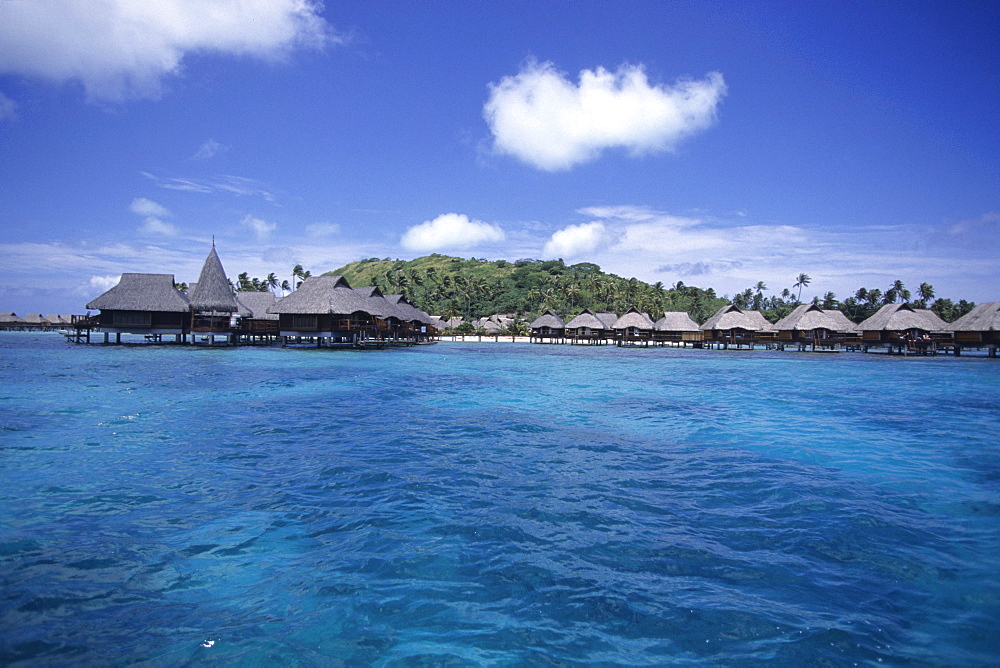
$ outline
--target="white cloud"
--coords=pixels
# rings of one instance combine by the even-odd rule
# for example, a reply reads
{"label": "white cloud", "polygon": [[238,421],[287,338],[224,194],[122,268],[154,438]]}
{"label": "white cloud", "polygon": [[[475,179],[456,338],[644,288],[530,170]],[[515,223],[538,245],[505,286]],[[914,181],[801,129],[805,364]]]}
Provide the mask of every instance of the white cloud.
{"label": "white cloud", "polygon": [[574,258],[595,251],[605,239],[605,227],[603,223],[597,221],[578,225],[572,225],[555,232],[545,246],[543,250],[543,257],[550,258]]}
{"label": "white cloud", "polygon": [[428,252],[448,249],[459,250],[471,249],[486,243],[498,243],[504,241],[506,235],[499,226],[476,220],[470,220],[466,215],[453,213],[441,215],[434,219],[408,228],[402,237],[401,244],[405,249],[421,252]]}
{"label": "white cloud", "polygon": [[334,223],[316,223],[307,226],[306,231],[307,235],[312,238],[322,238],[334,236],[340,233],[340,226]]}
{"label": "white cloud", "polygon": [[537,168],[548,171],[565,170],[596,159],[604,149],[622,148],[635,155],[671,150],[680,139],[709,127],[714,121],[718,105],[727,90],[722,75],[714,71],[701,80],[682,80],[671,86],[651,85],[642,66],[624,65],[613,73],[603,68],[581,71],[578,85],[572,82],[551,63],[530,62],[517,75],[505,77],[497,84],[491,84],[489,98],[484,107],[484,116],[494,137],[494,150],[517,158]]}
{"label": "white cloud", "polygon": [[89,280],[89,286],[92,292],[98,292],[103,293],[110,289],[119,283],[120,279],[120,275],[107,275],[105,276],[91,276]]}
{"label": "white cloud", "polygon": [[295,47],[319,47],[339,40],[319,13],[320,5],[310,0],[155,0],[33,0],[0,3],[0,67],[4,72],[48,79],[59,82],[77,80],[83,83],[89,101],[120,101],[132,98],[156,98],[161,94],[163,77],[180,74],[185,54],[212,52],[268,59],[282,58]]}
{"label": "white cloud", "polygon": [[138,197],[133,199],[130,205],[130,211],[141,216],[164,218],[170,216],[170,211],[160,204],[147,198]]}
{"label": "white cloud", "polygon": [[177,236],[177,228],[173,225],[155,217],[147,217],[139,229],[140,233],[148,235]]}
{"label": "white cloud", "polygon": [[168,190],[209,194],[225,193],[240,196],[259,196],[270,202],[275,202],[275,196],[258,181],[249,178],[230,175],[222,175],[207,179],[171,178],[160,177],[148,172],[139,172],[142,176],[154,182],[156,186]]}
{"label": "white cloud", "polygon": [[222,144],[213,139],[208,139],[191,158],[195,160],[208,160],[219,154],[227,151],[229,147]]}
{"label": "white cloud", "polygon": [[263,220],[247,215],[241,222],[241,224],[251,230],[258,241],[266,240],[277,228],[276,224],[267,222]]}

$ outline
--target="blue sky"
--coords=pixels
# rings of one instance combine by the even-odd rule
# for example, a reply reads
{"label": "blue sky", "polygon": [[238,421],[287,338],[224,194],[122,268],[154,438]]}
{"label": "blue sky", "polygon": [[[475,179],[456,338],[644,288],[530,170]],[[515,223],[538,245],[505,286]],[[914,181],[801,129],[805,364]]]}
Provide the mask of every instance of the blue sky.
{"label": "blue sky", "polygon": [[898,277],[913,290],[925,280],[944,298],[1000,301],[1000,5],[994,2],[372,2],[316,5],[304,0],[161,0],[9,0],[0,11],[0,311],[77,313],[126,271],[173,273],[178,281],[194,282],[214,237],[227,273],[288,276],[296,263],[318,274],[365,257],[413,258],[432,252],[492,259],[547,258],[594,262],[621,276],[710,287],[731,295],[760,281],[778,292],[803,271],[813,277],[802,298],[831,291],[844,299],[860,286],[885,289]]}

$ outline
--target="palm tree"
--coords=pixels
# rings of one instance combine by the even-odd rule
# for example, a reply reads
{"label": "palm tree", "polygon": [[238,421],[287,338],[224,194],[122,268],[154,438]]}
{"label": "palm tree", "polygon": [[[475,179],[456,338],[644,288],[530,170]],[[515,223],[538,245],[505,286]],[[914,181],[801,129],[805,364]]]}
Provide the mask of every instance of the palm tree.
{"label": "palm tree", "polygon": [[269,289],[273,290],[279,288],[279,280],[277,276],[274,272],[268,274],[266,280],[266,284]]}
{"label": "palm tree", "polygon": [[[305,279],[311,277],[311,272],[304,270],[301,264],[296,264],[292,271],[293,279],[293,283],[297,289]],[[302,279],[296,283],[294,280],[296,278]]]}
{"label": "palm tree", "polygon": [[920,308],[927,308],[927,304],[933,299],[935,295],[934,288],[929,283],[923,282],[918,289],[919,301]]}
{"label": "palm tree", "polygon": [[802,288],[809,285],[811,281],[811,277],[804,273],[800,273],[796,278],[796,283],[792,286],[798,288],[798,292],[797,301],[801,304],[801,294]]}

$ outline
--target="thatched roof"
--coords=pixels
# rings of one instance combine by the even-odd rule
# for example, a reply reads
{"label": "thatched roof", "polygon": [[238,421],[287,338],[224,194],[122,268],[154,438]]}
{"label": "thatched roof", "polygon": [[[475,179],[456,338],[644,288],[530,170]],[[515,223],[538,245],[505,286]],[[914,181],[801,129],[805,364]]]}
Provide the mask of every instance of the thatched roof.
{"label": "thatched roof", "polygon": [[773,327],[778,330],[785,331],[797,330],[802,331],[807,331],[819,329],[825,329],[836,332],[844,332],[855,331],[855,326],[841,311],[833,309],[825,310],[814,304],[800,304],[789,315],[779,320]]}
{"label": "thatched roof", "polygon": [[849,319],[846,314],[839,310],[835,309],[825,310],[824,313],[831,318],[836,326],[835,330],[833,331],[847,333],[860,331],[858,329],[858,325]]}
{"label": "thatched roof", "polygon": [[353,288],[354,292],[367,303],[366,312],[377,317],[384,319],[391,317],[401,319],[397,309],[385,299],[379,288],[375,286],[361,286],[363,287]]}
{"label": "thatched roof", "polygon": [[680,332],[695,332],[700,331],[698,324],[693,320],[687,312],[666,312],[663,317],[654,324],[655,331]]}
{"label": "thatched roof", "polygon": [[268,313],[268,309],[276,303],[276,296],[269,290],[265,291],[245,291],[239,292],[236,297],[239,315],[250,318],[261,320],[276,320],[278,316]]}
{"label": "thatched roof", "polygon": [[401,320],[408,322],[418,322],[425,325],[430,325],[437,326],[436,322],[425,312],[412,305],[406,298],[399,294],[385,295],[386,301],[395,308]]}
{"label": "thatched roof", "polygon": [[191,308],[196,312],[209,312],[232,313],[238,310],[235,297],[214,245],[211,250],[203,266],[198,282],[189,294]]}
{"label": "thatched roof", "polygon": [[61,325],[70,324],[70,320],[69,318],[59,314],[46,314],[44,317],[45,320],[52,324],[57,325]]}
{"label": "thatched roof", "polygon": [[18,324],[23,323],[23,320],[13,312],[2,312],[0,315],[0,324]]}
{"label": "thatched roof", "polygon": [[912,329],[927,331],[948,331],[949,326],[935,314],[931,311],[926,309],[916,309],[909,303],[884,305],[873,315],[858,325],[859,331],[900,331]]}
{"label": "thatched roof", "polygon": [[186,312],[190,310],[190,303],[186,295],[177,290],[174,284],[174,276],[169,274],[154,274],[124,273],[117,285],[87,304],[86,309],[143,311],[150,312]]}
{"label": "thatched roof", "polygon": [[551,310],[548,310],[529,324],[530,329],[539,329],[543,327],[548,327],[551,329],[563,329],[565,326],[565,322]]}
{"label": "thatched roof", "polygon": [[602,330],[609,329],[609,326],[605,324],[599,316],[586,308],[584,311],[569,321],[565,326],[568,329],[576,329],[584,327],[595,330]]}
{"label": "thatched roof", "polygon": [[31,325],[45,325],[50,323],[42,314],[38,313],[30,313],[23,316],[23,323]]}
{"label": "thatched roof", "polygon": [[[316,276],[305,279],[294,292],[278,301],[268,309],[268,313],[287,314],[340,314],[347,315],[357,312],[370,313],[376,309],[363,294],[356,292],[342,276]],[[383,307],[376,310],[385,310]]]}
{"label": "thatched roof", "polygon": [[640,330],[648,330],[650,331],[654,329],[654,324],[648,314],[639,312],[635,308],[631,308],[624,314],[615,320],[611,327],[616,330],[623,330],[629,328],[636,328]]}
{"label": "thatched roof", "polygon": [[604,324],[605,329],[610,329],[618,319],[618,315],[615,313],[605,312],[600,313],[595,313],[596,317]]}
{"label": "thatched roof", "polygon": [[741,329],[749,331],[773,331],[773,326],[763,316],[759,311],[744,310],[734,305],[730,304],[721,308],[699,327],[703,331],[716,330],[722,330]]}
{"label": "thatched roof", "polygon": [[1000,302],[986,302],[978,305],[971,311],[953,322],[948,328],[952,331],[968,331],[983,332],[1000,330]]}

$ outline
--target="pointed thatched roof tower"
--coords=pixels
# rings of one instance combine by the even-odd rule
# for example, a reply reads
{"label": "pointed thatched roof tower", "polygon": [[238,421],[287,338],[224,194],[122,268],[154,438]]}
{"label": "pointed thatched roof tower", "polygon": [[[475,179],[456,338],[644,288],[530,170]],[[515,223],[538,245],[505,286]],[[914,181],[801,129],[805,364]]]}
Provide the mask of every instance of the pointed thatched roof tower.
{"label": "pointed thatched roof tower", "polygon": [[199,279],[190,296],[191,309],[195,312],[202,313],[233,313],[238,311],[238,306],[233,291],[217,253],[213,242],[212,248],[203,266]]}

